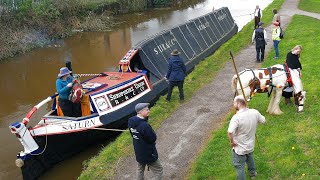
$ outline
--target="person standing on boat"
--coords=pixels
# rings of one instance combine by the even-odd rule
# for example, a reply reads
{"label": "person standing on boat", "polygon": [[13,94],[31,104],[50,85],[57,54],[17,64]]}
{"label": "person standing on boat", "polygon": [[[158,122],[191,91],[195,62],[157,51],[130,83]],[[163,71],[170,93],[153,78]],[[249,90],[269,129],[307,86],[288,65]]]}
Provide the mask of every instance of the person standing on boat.
{"label": "person standing on boat", "polygon": [[186,74],[186,67],[182,58],[179,56],[180,52],[176,49],[170,54],[172,55],[169,60],[168,73],[167,71],[166,77],[169,81],[168,93],[166,99],[168,101],[172,100],[171,99],[172,91],[174,87],[174,86],[178,86],[180,99],[182,101],[184,100],[184,96],[183,87],[184,81]]}
{"label": "person standing on boat", "polygon": [[59,95],[58,103],[62,111],[64,116],[73,117],[80,117],[82,113],[81,112],[81,104],[79,103],[74,103],[68,99],[71,92],[73,84],[75,80],[74,79],[70,74],[71,73],[73,73],[66,67],[62,67],[60,70],[60,72],[56,81],[56,89]]}
{"label": "person standing on boat", "polygon": [[163,176],[163,168],[158,157],[158,153],[156,147],[156,141],[157,137],[154,131],[148,122],[148,119],[150,111],[149,107],[149,103],[139,103],[135,106],[135,110],[138,114],[128,119],[128,127],[130,131],[131,135],[133,139],[133,143],[136,159],[138,163],[137,170],[137,180],[144,180],[144,175],[145,167],[148,166],[154,174],[154,179],[160,180]]}
{"label": "person standing on boat", "polygon": [[248,109],[246,106],[246,101],[242,95],[235,97],[233,104],[237,112],[232,118],[229,125],[227,132],[228,132],[228,136],[232,150],[232,158],[233,164],[236,170],[237,175],[236,179],[243,180],[245,179],[245,164],[247,164],[249,173],[251,178],[255,178],[257,174],[253,156],[255,139],[256,130],[259,123],[265,123],[266,121],[264,116],[260,114],[257,110],[253,109]]}

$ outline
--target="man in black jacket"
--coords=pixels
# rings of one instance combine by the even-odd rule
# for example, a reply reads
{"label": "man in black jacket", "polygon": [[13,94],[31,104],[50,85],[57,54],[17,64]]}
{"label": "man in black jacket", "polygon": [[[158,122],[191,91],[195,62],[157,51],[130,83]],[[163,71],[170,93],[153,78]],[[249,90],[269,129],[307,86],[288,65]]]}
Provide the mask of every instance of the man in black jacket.
{"label": "man in black jacket", "polygon": [[144,173],[146,164],[151,170],[154,174],[154,179],[158,180],[162,179],[163,173],[163,168],[160,162],[155,144],[157,137],[153,129],[148,123],[148,118],[150,111],[148,107],[150,103],[139,103],[134,107],[138,115],[129,118],[128,123],[128,127],[133,139],[133,143],[136,159],[138,163],[137,172],[137,180],[144,180]]}
{"label": "man in black jacket", "polygon": [[260,63],[261,62],[264,60],[265,46],[267,43],[267,34],[265,30],[264,31],[263,26],[262,28],[263,22],[259,22],[258,24],[258,28],[255,29],[252,36],[252,43],[256,42],[256,62]]}

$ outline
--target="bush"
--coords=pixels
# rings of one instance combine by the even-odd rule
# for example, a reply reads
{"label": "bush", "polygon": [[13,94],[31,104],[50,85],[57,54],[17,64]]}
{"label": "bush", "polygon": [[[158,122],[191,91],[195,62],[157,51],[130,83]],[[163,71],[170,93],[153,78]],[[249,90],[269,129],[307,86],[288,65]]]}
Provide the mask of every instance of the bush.
{"label": "bush", "polygon": [[154,6],[157,6],[155,7],[160,6],[165,6],[172,3],[172,1],[170,0],[154,0]]}

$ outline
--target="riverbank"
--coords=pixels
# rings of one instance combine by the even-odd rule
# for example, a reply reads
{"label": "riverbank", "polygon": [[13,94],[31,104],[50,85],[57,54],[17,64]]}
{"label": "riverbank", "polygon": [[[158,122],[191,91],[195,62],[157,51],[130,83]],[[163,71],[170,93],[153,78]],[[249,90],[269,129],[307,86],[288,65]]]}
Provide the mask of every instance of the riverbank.
{"label": "riverbank", "polygon": [[80,32],[89,31],[108,31],[119,23],[115,17],[116,15],[145,11],[148,9],[161,6],[166,6],[166,4],[182,3],[185,1],[179,1],[165,0],[161,1],[157,0],[135,0],[131,1],[115,0],[102,1],[98,0],[94,1],[82,1],[74,0],[70,1],[62,0],[55,1],[47,0],[42,0],[36,2],[28,1],[24,1],[18,4],[18,9],[4,9],[5,6],[0,6],[0,25],[1,23],[0,32],[0,61],[9,57],[29,51],[35,48],[49,46],[55,46],[54,42],[59,39],[68,37]]}
{"label": "riverbank", "polygon": [[[221,127],[221,124],[230,110],[232,103],[233,92],[229,92],[231,76],[235,72],[230,65],[228,70],[220,71],[226,63],[230,63],[229,54],[229,50],[233,51],[234,55],[238,54],[243,48],[248,48],[251,43],[251,38],[254,25],[252,21],[230,40],[218,49],[213,56],[207,58],[198,65],[192,73],[188,75],[185,81],[185,103],[180,104],[177,96],[174,96],[170,103],[166,103],[164,97],[160,98],[151,110],[150,118],[150,122],[155,129],[157,129],[158,137],[157,145],[160,153],[160,157],[163,162],[167,179],[182,179],[186,174],[188,167],[206,141],[213,129]],[[132,179],[134,176],[135,166],[135,162],[133,154],[132,140],[129,133],[123,133],[117,140],[109,145],[101,151],[99,155],[84,163],[85,167],[79,179],[88,179],[92,178],[103,179]],[[271,23],[273,17],[272,12],[272,8],[279,8],[284,0],[276,0],[264,10],[263,21]],[[250,64],[248,67],[259,66],[254,63],[255,49],[252,47],[245,52],[241,67]],[[223,82],[219,81],[221,77],[225,78]],[[216,81],[212,81],[214,77],[218,77]],[[230,96],[230,102],[227,100]],[[212,117],[216,117],[213,121]],[[269,43],[270,48],[272,43]],[[221,105],[218,108],[217,104]]]}
{"label": "riverbank", "polygon": [[[319,145],[319,137],[318,132],[320,125],[318,118],[319,110],[319,105],[318,86],[315,84],[320,77],[318,67],[320,62],[316,60],[320,58],[319,52],[312,50],[317,47],[318,37],[313,34],[319,34],[320,14],[310,13],[297,8],[297,6],[302,7],[313,7],[313,9],[320,9],[320,4],[303,1],[293,0],[285,2],[280,10],[281,20],[287,26],[285,38],[281,40],[279,51],[281,60],[273,60],[274,51],[268,48],[269,53],[262,66],[269,67],[277,63],[282,64],[286,55],[294,46],[298,44],[302,45],[303,49],[301,53],[302,75],[303,87],[307,94],[303,113],[297,113],[294,105],[287,106],[282,98],[279,106],[285,114],[277,116],[266,113],[267,106],[270,100],[266,94],[257,94],[249,103],[249,107],[259,110],[266,117],[267,123],[259,126],[256,134],[257,138],[254,155],[258,174],[257,179],[319,179],[320,174],[319,155],[320,150]],[[230,145],[227,136],[227,130],[231,116],[224,120],[222,128],[212,134],[208,143],[196,159],[189,171],[187,179],[235,179],[236,173],[232,164],[231,151]],[[249,178],[247,171],[247,177]]]}

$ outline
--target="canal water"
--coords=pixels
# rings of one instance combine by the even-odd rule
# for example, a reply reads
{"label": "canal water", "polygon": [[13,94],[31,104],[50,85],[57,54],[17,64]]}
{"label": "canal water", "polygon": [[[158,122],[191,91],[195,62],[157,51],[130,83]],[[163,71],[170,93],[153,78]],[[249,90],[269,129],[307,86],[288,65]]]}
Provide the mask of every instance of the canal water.
{"label": "canal water", "polygon": [[[72,61],[73,69],[73,73],[97,73],[107,71],[116,71],[118,62],[132,46],[140,41],[161,31],[172,27],[196,17],[200,16],[212,11],[213,7],[217,9],[221,7],[229,7],[231,13],[239,27],[239,30],[253,18],[252,14],[257,4],[263,9],[273,0],[206,0],[195,3],[194,1],[186,4],[179,4],[171,8],[161,9],[121,16],[117,17],[117,22],[121,23],[109,32],[88,32],[80,33],[72,37],[58,41],[46,47],[37,49],[25,54],[10,58],[0,63],[0,85],[1,83],[0,104],[0,158],[2,162],[0,165],[0,179],[22,179],[20,169],[15,166],[16,154],[23,149],[22,145],[10,131],[8,127],[11,123],[22,120],[32,107],[47,97],[55,93],[55,81],[60,68],[65,65],[65,60],[68,59]],[[40,178],[45,180],[56,179],[76,179],[80,174],[82,167],[82,162],[97,154],[106,144],[95,146],[59,164]],[[38,120],[45,112],[47,107],[40,109],[31,121],[35,124]]]}

